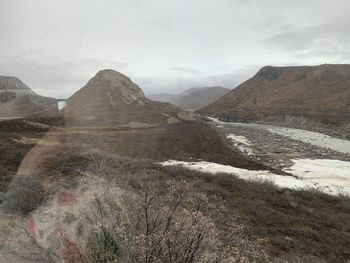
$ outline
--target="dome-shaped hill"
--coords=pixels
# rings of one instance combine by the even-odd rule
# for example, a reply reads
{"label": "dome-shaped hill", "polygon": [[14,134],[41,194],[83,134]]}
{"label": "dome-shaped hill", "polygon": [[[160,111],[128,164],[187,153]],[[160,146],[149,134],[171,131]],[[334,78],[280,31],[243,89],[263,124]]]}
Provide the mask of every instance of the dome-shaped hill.
{"label": "dome-shaped hill", "polygon": [[65,116],[68,124],[75,126],[90,126],[103,128],[124,127],[136,128],[143,127],[151,127],[165,124],[178,123],[194,119],[192,113],[182,112],[176,107],[170,104],[152,101],[146,98],[141,88],[134,83],[126,76],[114,70],[107,69],[99,72],[82,88],[67,100],[65,108]]}

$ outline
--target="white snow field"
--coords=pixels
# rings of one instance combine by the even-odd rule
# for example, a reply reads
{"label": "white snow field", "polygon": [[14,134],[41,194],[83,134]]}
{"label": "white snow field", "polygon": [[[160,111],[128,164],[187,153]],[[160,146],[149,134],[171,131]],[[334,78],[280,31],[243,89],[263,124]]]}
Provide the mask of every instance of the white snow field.
{"label": "white snow field", "polygon": [[259,181],[264,180],[271,181],[278,186],[282,188],[299,189],[317,189],[325,193],[333,195],[344,194],[350,194],[350,162],[347,162],[335,160],[317,159],[313,160],[309,159],[295,159],[293,166],[284,170],[287,172],[295,176],[288,176],[275,174],[268,171],[258,171],[248,170],[220,164],[203,161],[195,162],[188,162],[172,160],[159,163],[165,166],[181,166],[191,170],[214,174],[222,173],[233,174],[244,180]]}
{"label": "white snow field", "polygon": [[294,165],[289,168],[283,170],[294,175],[300,178],[305,181],[309,181],[319,188],[326,189],[336,194],[340,192],[350,194],[350,162],[342,161],[338,160],[320,159],[293,159]]}

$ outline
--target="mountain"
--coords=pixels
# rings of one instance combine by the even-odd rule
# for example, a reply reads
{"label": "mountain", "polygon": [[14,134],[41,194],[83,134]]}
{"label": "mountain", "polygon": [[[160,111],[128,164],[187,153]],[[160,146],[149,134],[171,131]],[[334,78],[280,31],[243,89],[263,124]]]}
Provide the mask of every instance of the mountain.
{"label": "mountain", "polygon": [[22,117],[45,116],[53,116],[58,114],[57,100],[53,98],[45,97],[38,95],[20,80],[18,78],[6,76],[0,76],[0,117]]}
{"label": "mountain", "polygon": [[186,96],[200,89],[201,88],[192,88],[188,89],[179,94],[173,94],[165,93],[153,94],[146,96],[150,99],[155,101],[166,102],[172,103],[172,102],[177,100],[178,99],[183,96]]}
{"label": "mountain", "polygon": [[187,110],[196,110],[206,106],[210,104],[216,100],[229,92],[231,90],[221,87],[216,86],[214,87],[192,88],[185,91],[177,95],[167,94],[158,94],[150,95],[149,98],[153,100],[168,102]]}
{"label": "mountain", "polygon": [[193,91],[186,94],[182,93],[179,97],[172,101],[170,102],[182,108],[189,110],[196,110],[206,106],[212,103],[229,92],[230,92],[230,89],[228,89],[221,87],[216,86],[214,87],[206,87],[194,90]]}
{"label": "mountain", "polygon": [[82,88],[67,100],[64,111],[67,123],[76,126],[89,126],[109,128],[119,127],[140,128],[152,127],[165,124],[179,123],[194,120],[193,114],[183,111],[171,104],[153,101],[146,98],[142,90],[126,76],[114,70],[107,69],[99,72]]}
{"label": "mountain", "polygon": [[268,66],[264,67],[252,78],[243,83],[229,93],[208,106],[201,109],[197,112],[226,117],[235,120],[262,120],[269,117],[288,115],[300,117],[305,117],[326,122],[339,123],[350,123],[350,65],[326,65],[314,66],[276,67]]}
{"label": "mountain", "polygon": [[178,96],[179,95],[164,93],[161,93],[157,94],[152,94],[147,96],[147,98],[148,98],[154,101],[165,102],[169,102],[177,98]]}

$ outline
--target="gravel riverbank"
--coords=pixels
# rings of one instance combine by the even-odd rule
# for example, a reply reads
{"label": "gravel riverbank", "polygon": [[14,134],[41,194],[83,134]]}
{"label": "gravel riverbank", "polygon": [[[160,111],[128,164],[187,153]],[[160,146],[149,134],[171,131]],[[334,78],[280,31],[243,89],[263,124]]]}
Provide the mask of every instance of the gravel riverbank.
{"label": "gravel riverbank", "polygon": [[[345,153],[333,150],[329,148],[321,147],[285,136],[275,133],[263,128],[259,128],[259,125],[251,127],[245,124],[239,125],[221,122],[216,124],[218,130],[226,137],[228,142],[233,149],[234,150],[243,152],[250,158],[259,162],[277,169],[291,166],[293,164],[292,159],[300,158],[321,159],[330,159],[335,160],[350,161],[350,148],[349,153]],[[232,135],[248,138],[250,145],[229,138],[235,138]]]}

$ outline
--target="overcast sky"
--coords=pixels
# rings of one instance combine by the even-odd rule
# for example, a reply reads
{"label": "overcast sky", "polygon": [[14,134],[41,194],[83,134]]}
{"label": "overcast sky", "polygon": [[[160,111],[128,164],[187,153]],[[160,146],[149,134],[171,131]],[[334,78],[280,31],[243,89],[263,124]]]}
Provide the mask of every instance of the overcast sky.
{"label": "overcast sky", "polygon": [[0,0],[0,75],[16,75],[39,94],[65,98],[80,88],[101,69],[111,68],[126,74],[144,90],[146,94],[165,92],[177,93],[191,87],[220,85],[231,88],[250,77],[263,65],[311,65],[327,63],[350,63],[350,0],[138,0]]}

